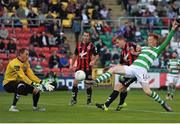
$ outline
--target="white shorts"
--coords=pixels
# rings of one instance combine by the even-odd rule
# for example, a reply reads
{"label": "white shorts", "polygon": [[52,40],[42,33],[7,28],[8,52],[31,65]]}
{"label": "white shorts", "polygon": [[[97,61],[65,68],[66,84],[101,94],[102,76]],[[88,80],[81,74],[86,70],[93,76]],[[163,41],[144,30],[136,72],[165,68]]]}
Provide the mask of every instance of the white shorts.
{"label": "white shorts", "polygon": [[130,77],[136,77],[138,82],[143,86],[144,85],[149,85],[149,80],[150,78],[146,69],[144,69],[144,68],[133,65],[129,66],[124,66],[125,70],[125,76]]}
{"label": "white shorts", "polygon": [[166,83],[167,87],[170,83],[174,83],[176,85],[178,81],[178,75],[167,74],[167,78]]}

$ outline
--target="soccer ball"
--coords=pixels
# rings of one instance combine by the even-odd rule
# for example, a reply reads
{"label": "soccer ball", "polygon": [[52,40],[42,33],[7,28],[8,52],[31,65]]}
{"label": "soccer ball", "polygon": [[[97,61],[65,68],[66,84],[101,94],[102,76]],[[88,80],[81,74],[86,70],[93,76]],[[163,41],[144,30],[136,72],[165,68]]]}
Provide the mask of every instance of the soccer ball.
{"label": "soccer ball", "polygon": [[79,70],[75,72],[75,79],[79,81],[85,80],[86,76],[85,72],[81,70]]}

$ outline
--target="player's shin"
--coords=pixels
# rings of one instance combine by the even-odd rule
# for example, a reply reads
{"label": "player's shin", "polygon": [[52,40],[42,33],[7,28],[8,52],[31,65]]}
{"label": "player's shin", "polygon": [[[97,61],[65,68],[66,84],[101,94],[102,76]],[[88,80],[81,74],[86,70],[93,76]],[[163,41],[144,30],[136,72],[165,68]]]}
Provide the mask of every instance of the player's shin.
{"label": "player's shin", "polygon": [[150,95],[150,98],[151,96],[154,100],[155,101],[161,104],[161,105],[164,104],[165,101],[154,91],[152,91]]}
{"label": "player's shin", "polygon": [[33,96],[33,106],[36,107],[37,107],[38,101],[39,101],[40,93],[41,92],[37,92],[39,93],[33,94],[32,98]]}
{"label": "player's shin", "polygon": [[99,76],[95,79],[95,82],[98,83],[102,82],[112,77],[112,73],[108,72],[104,73]]}
{"label": "player's shin", "polygon": [[90,88],[89,86],[86,91],[87,93],[87,104],[90,104],[91,102],[92,90],[91,86]]}
{"label": "player's shin", "polygon": [[13,104],[11,105],[16,106],[18,99],[19,101],[20,95],[17,93],[14,94]]}
{"label": "player's shin", "polygon": [[120,98],[119,105],[123,105],[123,103],[124,103],[128,93],[126,92],[128,91],[125,91],[120,93]]}
{"label": "player's shin", "polygon": [[77,101],[77,99],[78,87],[77,86],[73,86],[72,91],[72,99],[75,101]]}
{"label": "player's shin", "polygon": [[118,97],[119,93],[119,91],[115,90],[113,90],[112,94],[109,96],[105,104],[107,108],[108,107],[109,107],[112,102]]}

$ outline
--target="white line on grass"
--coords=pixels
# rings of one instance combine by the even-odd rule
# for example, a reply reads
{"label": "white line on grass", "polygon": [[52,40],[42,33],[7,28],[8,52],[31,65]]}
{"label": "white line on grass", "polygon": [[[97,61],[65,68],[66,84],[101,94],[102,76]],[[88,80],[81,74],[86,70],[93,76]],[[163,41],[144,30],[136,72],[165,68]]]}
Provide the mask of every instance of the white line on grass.
{"label": "white line on grass", "polygon": [[[180,115],[180,112],[167,112],[157,111],[147,110],[135,109],[131,109],[123,108],[121,111],[138,112],[151,113],[169,114],[178,115]],[[72,107],[77,107],[75,106],[80,107],[85,107],[92,108],[96,108],[96,106],[94,105],[87,105],[77,104],[73,106]],[[49,106],[47,105],[54,106],[62,106],[59,104],[52,104],[41,103],[42,105],[46,105]],[[107,109],[112,110],[116,110],[114,108],[110,107]],[[31,104],[29,103],[22,103],[25,104]],[[69,106],[71,107],[70,105]]]}

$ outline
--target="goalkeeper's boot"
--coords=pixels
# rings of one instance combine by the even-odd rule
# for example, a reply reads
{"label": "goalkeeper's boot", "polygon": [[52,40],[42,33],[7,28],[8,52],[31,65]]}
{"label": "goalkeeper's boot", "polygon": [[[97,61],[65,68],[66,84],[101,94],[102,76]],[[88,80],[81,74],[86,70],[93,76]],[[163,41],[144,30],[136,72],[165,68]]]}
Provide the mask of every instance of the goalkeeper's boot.
{"label": "goalkeeper's boot", "polygon": [[9,109],[10,112],[19,112],[19,111],[16,106],[11,106]]}
{"label": "goalkeeper's boot", "polygon": [[127,106],[127,103],[125,101],[122,105],[118,105],[116,109],[115,110],[115,111],[119,111]]}
{"label": "goalkeeper's boot", "polygon": [[69,105],[73,106],[73,105],[77,104],[77,101],[73,99],[71,100]]}
{"label": "goalkeeper's boot", "polygon": [[45,112],[47,110],[44,108],[34,107],[33,105],[33,111]]}
{"label": "goalkeeper's boot", "polygon": [[172,108],[166,103],[165,102],[161,105],[166,111],[171,112],[172,112]]}
{"label": "goalkeeper's boot", "polygon": [[101,109],[105,111],[108,111],[108,106],[107,108],[105,104],[100,104],[96,103],[96,107]]}

